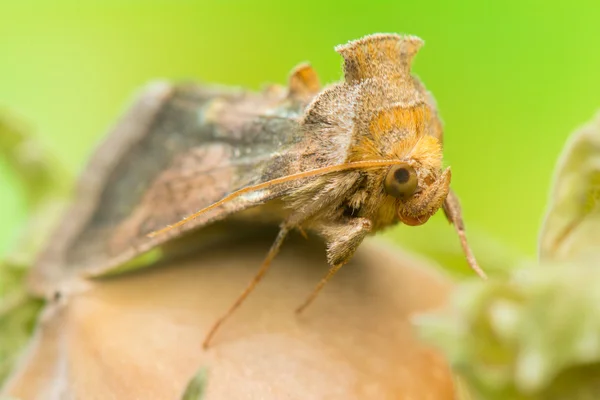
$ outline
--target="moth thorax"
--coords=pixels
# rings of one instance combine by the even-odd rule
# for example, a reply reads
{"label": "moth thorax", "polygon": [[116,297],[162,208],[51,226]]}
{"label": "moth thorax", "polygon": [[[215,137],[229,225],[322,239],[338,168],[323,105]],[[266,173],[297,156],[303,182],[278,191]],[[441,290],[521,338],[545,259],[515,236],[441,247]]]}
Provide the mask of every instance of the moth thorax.
{"label": "moth thorax", "polygon": [[413,58],[423,44],[422,40],[413,36],[404,36],[389,34],[381,34],[366,37],[335,48],[344,58],[344,71],[346,83],[356,83],[369,78],[387,76],[400,79],[409,77],[411,64]]}
{"label": "moth thorax", "polygon": [[393,131],[400,132],[404,132],[418,136],[425,134],[427,121],[430,119],[431,111],[423,102],[417,105],[407,107],[403,105],[393,105],[380,110],[373,116],[369,123],[369,131],[373,137],[389,134]]}

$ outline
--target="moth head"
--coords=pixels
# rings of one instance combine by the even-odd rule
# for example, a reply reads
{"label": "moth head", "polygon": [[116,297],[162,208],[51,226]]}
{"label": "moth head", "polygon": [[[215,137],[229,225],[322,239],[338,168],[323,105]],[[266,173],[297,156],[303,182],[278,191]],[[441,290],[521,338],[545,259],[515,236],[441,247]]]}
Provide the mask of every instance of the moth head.
{"label": "moth head", "polygon": [[427,220],[441,208],[448,194],[451,176],[449,168],[438,174],[428,175],[424,178],[419,179],[419,171],[409,163],[400,163],[389,168],[383,184],[385,192],[390,196],[396,199],[395,205],[398,219],[405,224],[413,226],[424,224]]}
{"label": "moth head", "polygon": [[378,160],[391,162],[396,165],[366,172],[367,180],[361,183],[361,189],[348,200],[351,210],[357,210],[377,221],[376,226],[386,226],[398,220],[410,225],[422,224],[441,207],[448,192],[450,173],[442,169],[441,125],[433,101],[420,82],[411,75],[411,63],[423,43],[418,37],[380,34],[366,37],[335,48],[344,58],[344,81],[321,92],[308,108],[303,122],[305,130],[311,133],[324,151],[336,154],[343,148],[346,163],[360,163]]}
{"label": "moth head", "polygon": [[403,200],[407,199],[414,195],[418,187],[418,178],[416,170],[408,163],[403,163],[391,166],[386,175],[384,182],[384,189],[387,194],[398,199]]}
{"label": "moth head", "polygon": [[395,104],[377,109],[365,123],[361,124],[351,150],[351,161],[384,159],[397,161],[396,164],[372,174],[372,188],[386,197],[382,200],[377,200],[385,207],[389,207],[384,213],[390,216],[392,204],[394,208],[393,212],[400,221],[409,225],[419,225],[425,223],[442,205],[448,193],[450,181],[450,171],[442,169],[442,146],[436,134],[435,114],[427,103],[420,102],[413,105]]}

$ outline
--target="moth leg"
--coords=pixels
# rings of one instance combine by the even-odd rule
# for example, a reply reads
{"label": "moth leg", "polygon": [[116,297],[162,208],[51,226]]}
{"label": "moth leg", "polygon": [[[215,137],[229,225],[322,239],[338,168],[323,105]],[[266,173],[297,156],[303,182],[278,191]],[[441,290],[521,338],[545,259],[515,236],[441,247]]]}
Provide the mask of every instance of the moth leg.
{"label": "moth leg", "polygon": [[459,200],[455,193],[450,189],[442,207],[445,215],[448,221],[453,224],[459,237],[460,242],[468,263],[471,268],[483,279],[487,279],[485,272],[480,268],[470,247],[467,241],[465,228],[462,216],[462,213]]}
{"label": "moth leg", "polygon": [[341,267],[349,261],[364,238],[371,230],[372,225],[370,220],[363,218],[354,218],[335,225],[323,227],[320,231],[327,241],[327,258],[330,268],[326,276],[320,281],[312,292],[295,312],[300,313],[312,303],[328,281],[338,272]]}
{"label": "moth leg", "polygon": [[207,349],[212,339],[220,327],[235,311],[245,300],[264,276],[270,267],[272,261],[277,254],[290,228],[287,224],[282,224],[279,232],[266,257],[257,273],[230,307],[213,325],[206,336],[203,342],[203,348]]}

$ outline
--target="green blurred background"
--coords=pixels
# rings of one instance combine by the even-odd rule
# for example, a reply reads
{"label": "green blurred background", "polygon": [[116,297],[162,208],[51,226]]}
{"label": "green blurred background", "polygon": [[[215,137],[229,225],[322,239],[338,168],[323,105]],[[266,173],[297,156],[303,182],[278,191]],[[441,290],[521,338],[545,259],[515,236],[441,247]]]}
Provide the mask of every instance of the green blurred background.
{"label": "green blurred background", "polygon": [[[35,133],[73,172],[80,169],[95,144],[131,99],[132,94],[147,81],[159,78],[184,78],[257,88],[268,82],[284,83],[290,69],[299,62],[309,60],[326,83],[341,78],[341,58],[332,50],[335,45],[375,32],[411,33],[422,37],[427,43],[417,58],[414,70],[436,96],[446,127],[446,163],[453,167],[453,186],[462,199],[465,217],[472,236],[493,237],[528,256],[535,255],[537,233],[544,210],[554,163],[569,132],[591,117],[600,105],[600,6],[597,0],[563,2],[533,1],[342,1],[136,1],[42,1],[0,2],[0,105],[30,124]],[[15,230],[25,217],[17,187],[0,162],[0,252],[11,246]],[[453,234],[440,217],[420,228],[399,227],[398,235],[410,241],[419,236],[426,243],[441,226],[448,237]]]}

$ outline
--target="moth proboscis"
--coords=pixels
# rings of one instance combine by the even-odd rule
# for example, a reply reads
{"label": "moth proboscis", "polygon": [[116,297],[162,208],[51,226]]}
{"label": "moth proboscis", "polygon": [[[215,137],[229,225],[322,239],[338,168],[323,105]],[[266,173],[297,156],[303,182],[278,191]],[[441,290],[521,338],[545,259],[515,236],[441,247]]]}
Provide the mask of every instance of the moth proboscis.
{"label": "moth proboscis", "polygon": [[89,278],[98,276],[190,230],[228,218],[247,218],[246,209],[255,208],[262,219],[280,223],[280,231],[258,273],[224,316],[216,322],[203,341],[206,348],[221,324],[230,316],[263,277],[290,230],[312,231],[325,240],[329,271],[298,310],[306,309],[329,279],[350,259],[365,237],[400,222],[411,226],[423,224],[441,208],[457,231],[468,262],[475,272],[485,278],[467,243],[458,199],[450,188],[451,169],[442,167],[442,126],[433,97],[410,71],[412,60],[423,43],[418,37],[377,33],[335,48],[344,58],[344,79],[321,90],[316,73],[308,64],[301,64],[291,72],[288,87],[272,86],[259,93],[190,84],[173,85],[161,82],[150,85],[91,159],[80,180],[75,201],[31,274],[30,285],[37,293],[48,295],[61,283],[74,277]]}

